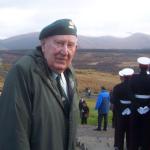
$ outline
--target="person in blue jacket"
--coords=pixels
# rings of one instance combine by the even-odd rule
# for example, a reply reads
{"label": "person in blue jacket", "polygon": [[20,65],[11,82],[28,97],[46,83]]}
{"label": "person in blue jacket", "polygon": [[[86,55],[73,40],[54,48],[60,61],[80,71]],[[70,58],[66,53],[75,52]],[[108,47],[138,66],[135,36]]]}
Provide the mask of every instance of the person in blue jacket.
{"label": "person in blue jacket", "polygon": [[98,96],[96,104],[95,109],[98,110],[98,127],[94,130],[101,131],[102,124],[102,120],[104,119],[104,123],[103,130],[106,131],[107,131],[108,117],[109,108],[110,104],[110,94],[106,89],[106,88],[102,86],[101,89],[101,90]]}

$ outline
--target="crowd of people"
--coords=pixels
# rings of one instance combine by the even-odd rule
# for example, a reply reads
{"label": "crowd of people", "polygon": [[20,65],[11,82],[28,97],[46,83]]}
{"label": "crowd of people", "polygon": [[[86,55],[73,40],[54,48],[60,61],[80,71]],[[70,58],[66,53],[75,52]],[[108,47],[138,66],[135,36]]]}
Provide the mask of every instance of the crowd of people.
{"label": "crowd of people", "polygon": [[131,68],[125,68],[118,72],[121,80],[121,83],[118,84],[113,88],[111,101],[113,104],[113,106],[115,121],[114,125],[115,129],[114,142],[114,146],[116,150],[123,150],[124,148],[124,141],[126,141],[126,144],[127,150],[149,150],[150,148],[150,141],[149,143],[150,135],[150,82],[149,68],[150,64],[150,58],[144,57],[138,57],[137,61],[139,65],[139,73],[134,73],[134,70]]}
{"label": "crowd of people", "polygon": [[[126,150],[150,150],[150,141],[149,143],[150,135],[150,80],[150,75],[149,71],[150,63],[150,58],[146,57],[138,57],[137,61],[139,65],[139,72],[135,73],[135,71],[131,68],[124,68],[118,72],[119,77],[121,82],[113,87],[113,88],[110,92],[103,86],[102,86],[97,98],[95,108],[98,112],[98,127],[93,130],[100,131],[103,129],[103,131],[107,131],[108,121],[108,115],[110,108],[113,112],[112,121],[112,126],[115,130],[114,137],[114,150],[124,150],[126,146]],[[78,105],[80,109],[80,104],[84,102],[83,97]],[[80,124],[83,124],[82,120]],[[103,125],[101,124],[103,120]],[[82,114],[82,111],[79,112]]]}

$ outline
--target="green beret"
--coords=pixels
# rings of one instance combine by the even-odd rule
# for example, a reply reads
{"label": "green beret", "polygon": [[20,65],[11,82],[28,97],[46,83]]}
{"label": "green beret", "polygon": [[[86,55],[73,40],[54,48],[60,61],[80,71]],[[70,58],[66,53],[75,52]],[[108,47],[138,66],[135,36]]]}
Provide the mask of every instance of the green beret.
{"label": "green beret", "polygon": [[57,35],[73,35],[77,36],[77,29],[75,25],[72,21],[73,20],[67,19],[59,19],[61,20],[57,20],[49,25],[43,28],[41,32],[40,31],[39,40],[41,40],[50,36]]}

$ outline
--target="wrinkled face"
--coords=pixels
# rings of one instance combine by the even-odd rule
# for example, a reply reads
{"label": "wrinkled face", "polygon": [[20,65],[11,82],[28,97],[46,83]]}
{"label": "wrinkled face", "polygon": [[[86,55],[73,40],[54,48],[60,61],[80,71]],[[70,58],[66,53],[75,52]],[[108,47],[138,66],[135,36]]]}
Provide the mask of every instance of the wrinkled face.
{"label": "wrinkled face", "polygon": [[41,41],[42,51],[49,67],[51,69],[56,72],[60,73],[65,71],[71,63],[76,51],[77,43],[77,37],[73,35],[54,35],[56,36],[51,36]]}

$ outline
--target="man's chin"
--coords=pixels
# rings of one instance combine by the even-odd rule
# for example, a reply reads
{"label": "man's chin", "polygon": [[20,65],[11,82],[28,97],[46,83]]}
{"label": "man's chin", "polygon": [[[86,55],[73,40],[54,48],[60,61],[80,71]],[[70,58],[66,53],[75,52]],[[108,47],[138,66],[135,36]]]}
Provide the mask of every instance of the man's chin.
{"label": "man's chin", "polygon": [[56,69],[56,71],[60,73],[65,71],[67,68],[66,66],[57,66]]}

